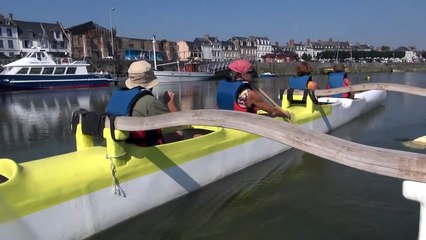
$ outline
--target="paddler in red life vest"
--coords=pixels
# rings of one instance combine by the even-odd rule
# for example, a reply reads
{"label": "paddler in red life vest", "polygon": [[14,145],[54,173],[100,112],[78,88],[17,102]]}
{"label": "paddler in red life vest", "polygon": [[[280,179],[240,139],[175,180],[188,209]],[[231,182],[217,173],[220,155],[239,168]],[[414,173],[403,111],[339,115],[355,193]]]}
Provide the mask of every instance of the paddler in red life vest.
{"label": "paddler in red life vest", "polygon": [[261,94],[252,86],[250,82],[255,74],[252,64],[248,61],[243,59],[236,59],[228,65],[231,73],[229,79],[221,80],[218,85],[217,102],[219,109],[241,111],[255,113],[260,109],[268,113],[269,116],[274,117],[280,117],[289,118],[289,112],[283,112],[275,107],[272,103],[265,101]]}

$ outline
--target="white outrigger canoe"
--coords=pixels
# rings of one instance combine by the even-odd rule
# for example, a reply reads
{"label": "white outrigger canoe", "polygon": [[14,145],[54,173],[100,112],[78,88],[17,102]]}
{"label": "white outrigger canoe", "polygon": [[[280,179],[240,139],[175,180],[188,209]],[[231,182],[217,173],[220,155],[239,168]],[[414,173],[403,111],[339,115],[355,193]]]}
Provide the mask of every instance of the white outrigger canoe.
{"label": "white outrigger canoe", "polygon": [[[18,220],[26,228],[32,239],[80,239],[85,238],[125,220],[204,186],[289,149],[289,146],[253,134],[225,128],[197,126],[197,128],[210,130],[212,132],[200,137],[167,144],[144,148],[122,142],[116,142],[112,140],[109,127],[104,129],[105,146],[93,146],[93,138],[83,134],[79,123],[76,134],[77,150],[73,152],[23,163],[18,163],[9,159],[0,159],[0,197],[12,210],[16,219],[9,219],[8,214],[0,214],[0,239],[15,239],[18,233],[11,231]],[[305,104],[292,104],[283,96],[283,108],[291,112],[292,122],[305,128],[325,133],[342,125],[378,106],[386,100],[386,90],[371,90],[355,94],[355,99],[345,99],[324,97],[317,100],[322,104],[315,104],[308,98]],[[125,139],[128,133],[116,130],[116,138]]]}

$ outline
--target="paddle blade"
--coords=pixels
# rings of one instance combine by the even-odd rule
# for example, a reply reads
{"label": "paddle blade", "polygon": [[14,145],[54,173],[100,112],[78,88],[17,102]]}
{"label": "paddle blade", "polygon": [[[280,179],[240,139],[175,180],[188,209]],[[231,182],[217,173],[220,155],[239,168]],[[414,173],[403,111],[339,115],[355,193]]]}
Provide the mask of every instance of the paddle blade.
{"label": "paddle blade", "polygon": [[417,149],[426,149],[426,135],[415,139],[412,141],[407,141],[403,142],[403,145],[410,148]]}

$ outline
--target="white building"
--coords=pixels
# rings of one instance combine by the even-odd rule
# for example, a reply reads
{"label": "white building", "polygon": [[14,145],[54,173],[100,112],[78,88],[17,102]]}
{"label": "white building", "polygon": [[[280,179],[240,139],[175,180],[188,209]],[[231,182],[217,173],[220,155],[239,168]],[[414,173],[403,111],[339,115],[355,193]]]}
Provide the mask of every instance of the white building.
{"label": "white building", "polygon": [[272,51],[272,46],[270,42],[269,38],[265,37],[259,37],[251,36],[250,35],[249,40],[253,42],[253,44],[256,48],[257,51],[256,56],[256,61],[263,61],[262,55],[263,56],[267,55],[265,54],[270,54],[274,51]]}
{"label": "white building", "polygon": [[9,15],[9,17],[4,17],[4,16],[0,14],[0,54],[2,54],[8,57],[12,57],[16,56],[20,54],[20,51],[18,43],[18,32],[16,23],[14,22],[12,14]]}
{"label": "white building", "polygon": [[69,39],[63,27],[59,22],[55,23],[48,23],[32,22],[14,20],[18,29],[19,47],[20,52],[31,52],[38,47],[43,50],[53,55],[62,56],[70,54]]}

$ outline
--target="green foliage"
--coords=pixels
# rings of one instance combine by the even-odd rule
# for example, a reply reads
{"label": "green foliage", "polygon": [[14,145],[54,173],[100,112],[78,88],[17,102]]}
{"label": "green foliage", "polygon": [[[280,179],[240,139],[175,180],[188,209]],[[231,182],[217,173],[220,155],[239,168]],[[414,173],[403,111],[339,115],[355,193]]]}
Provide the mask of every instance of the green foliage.
{"label": "green foliage", "polygon": [[303,53],[301,57],[301,59],[303,59],[305,61],[311,61],[312,59],[312,55],[304,53]]}
{"label": "green foliage", "polygon": [[391,48],[388,46],[384,46],[386,45],[380,47],[380,48],[382,52],[386,52],[391,51]]}
{"label": "green foliage", "polygon": [[350,59],[352,54],[352,58],[356,60],[363,59],[385,58],[402,58],[406,55],[404,51],[384,51],[386,52],[380,51],[351,51],[353,52],[345,51],[340,51],[337,55],[337,51],[325,51],[320,53],[319,53],[317,57],[319,59],[334,59],[338,56],[338,60],[340,61],[344,61],[346,59]]}

